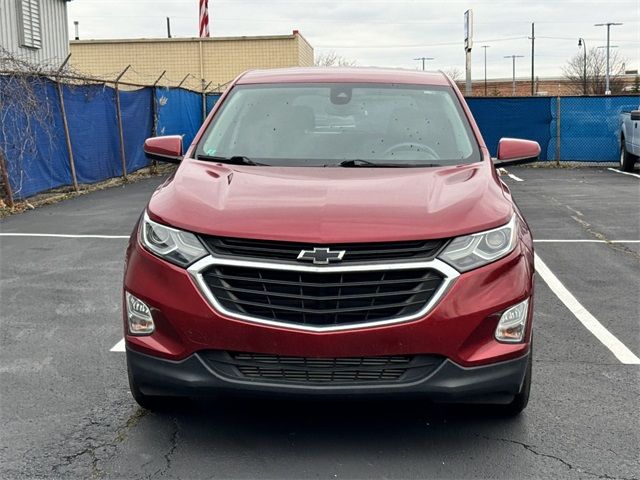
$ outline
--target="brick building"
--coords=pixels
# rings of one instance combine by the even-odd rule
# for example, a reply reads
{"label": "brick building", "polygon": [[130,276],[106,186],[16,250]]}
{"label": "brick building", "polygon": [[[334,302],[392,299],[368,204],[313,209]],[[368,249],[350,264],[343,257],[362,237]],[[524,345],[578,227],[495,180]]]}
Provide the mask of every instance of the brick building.
{"label": "brick building", "polygon": [[175,85],[187,75],[191,75],[184,85],[196,89],[201,89],[201,79],[213,86],[223,85],[232,80],[244,70],[256,68],[272,68],[296,66],[312,66],[314,61],[314,49],[298,31],[294,30],[291,35],[231,37],[100,40],[78,40],[70,42],[71,64],[77,70],[95,76],[112,79],[128,65],[132,65],[123,80],[135,83],[150,84],[166,69],[165,78],[159,83]]}
{"label": "brick building", "polygon": [[[534,90],[537,95],[545,96],[581,95],[581,85],[562,77],[554,77],[552,78],[538,78],[535,83]],[[501,79],[487,79],[486,95],[507,97],[513,95],[513,84],[511,78],[503,78]],[[515,96],[531,96],[531,82],[530,78],[516,78],[516,91]],[[623,79],[626,91],[622,93],[634,93],[633,88],[637,81],[637,74],[625,74]],[[485,89],[484,80],[474,80],[472,83],[472,92],[473,96],[485,96]],[[457,84],[463,93],[465,89],[464,81],[458,81]]]}

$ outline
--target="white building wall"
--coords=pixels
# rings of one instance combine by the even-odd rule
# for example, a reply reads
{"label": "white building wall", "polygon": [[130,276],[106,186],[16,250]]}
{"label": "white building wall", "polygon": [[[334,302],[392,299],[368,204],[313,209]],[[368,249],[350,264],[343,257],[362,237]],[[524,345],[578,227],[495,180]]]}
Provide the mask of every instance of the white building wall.
{"label": "white building wall", "polygon": [[67,15],[67,0],[38,0],[39,4],[41,32],[42,43],[40,48],[28,48],[20,45],[19,13],[18,9],[20,0],[0,0],[0,46],[11,53],[25,60],[39,64],[49,64],[56,65],[61,63],[67,55],[69,50]]}

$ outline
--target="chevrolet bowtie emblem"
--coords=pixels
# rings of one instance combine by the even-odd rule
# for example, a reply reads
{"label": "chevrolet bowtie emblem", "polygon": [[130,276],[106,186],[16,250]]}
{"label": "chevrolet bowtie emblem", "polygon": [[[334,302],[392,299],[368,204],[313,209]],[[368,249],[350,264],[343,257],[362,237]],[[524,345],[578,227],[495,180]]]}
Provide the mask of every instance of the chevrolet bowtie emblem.
{"label": "chevrolet bowtie emblem", "polygon": [[309,261],[318,265],[325,265],[331,262],[337,262],[341,261],[346,251],[342,250],[337,250],[333,251],[328,248],[313,248],[313,250],[302,250],[296,258],[301,261]]}

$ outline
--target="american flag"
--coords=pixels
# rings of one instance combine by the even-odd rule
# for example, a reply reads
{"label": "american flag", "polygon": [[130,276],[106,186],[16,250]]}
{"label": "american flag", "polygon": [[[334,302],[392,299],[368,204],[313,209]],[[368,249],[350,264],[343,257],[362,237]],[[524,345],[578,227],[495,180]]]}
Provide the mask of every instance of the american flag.
{"label": "american flag", "polygon": [[200,7],[199,12],[199,35],[201,38],[210,36],[209,31],[209,25],[208,4],[208,0],[199,0]]}

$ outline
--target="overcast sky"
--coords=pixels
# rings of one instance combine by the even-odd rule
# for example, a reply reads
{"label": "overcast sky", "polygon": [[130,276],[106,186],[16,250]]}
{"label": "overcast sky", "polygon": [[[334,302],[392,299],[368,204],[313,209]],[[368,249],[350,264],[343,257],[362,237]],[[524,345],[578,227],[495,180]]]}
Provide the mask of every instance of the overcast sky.
{"label": "overcast sky", "polygon": [[[531,22],[535,22],[536,45],[536,74],[540,76],[560,76],[562,67],[570,56],[578,53],[577,38],[584,37],[589,48],[606,45],[606,28],[593,25],[602,22],[621,22],[625,24],[611,28],[611,45],[615,45],[619,54],[627,60],[627,69],[638,69],[640,65],[640,0],[613,1],[605,0],[481,0],[475,1],[389,0],[209,0],[211,35],[219,36],[289,34],[294,29],[299,29],[315,49],[316,54],[332,50],[357,62],[361,66],[420,67],[416,57],[436,57],[427,63],[427,69],[447,69],[455,67],[464,72],[463,27],[463,12],[472,7],[474,14],[473,78],[482,78],[484,65],[482,45],[487,45],[487,74],[489,78],[510,77],[512,64],[504,55],[524,55],[517,60],[517,76],[530,76],[531,48]],[[166,36],[166,16],[171,18],[172,35],[176,37],[198,36],[198,0],[74,0],[68,6],[70,38],[73,38],[73,20],[80,21],[80,38],[145,38]]]}

